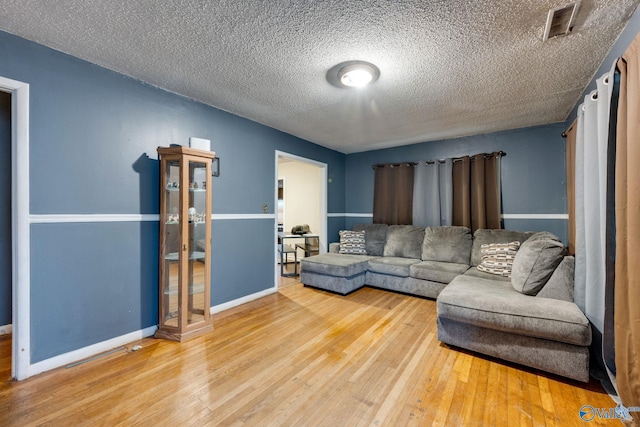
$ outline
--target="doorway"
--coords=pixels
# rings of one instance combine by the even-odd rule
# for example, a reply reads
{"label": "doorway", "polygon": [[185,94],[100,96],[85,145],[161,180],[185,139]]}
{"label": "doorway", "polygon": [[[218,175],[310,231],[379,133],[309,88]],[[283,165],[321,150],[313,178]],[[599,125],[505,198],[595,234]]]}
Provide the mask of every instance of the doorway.
{"label": "doorway", "polygon": [[12,147],[11,140],[11,101],[12,95],[8,92],[0,91],[0,206],[6,207],[0,210],[0,381],[6,381],[11,380],[12,352],[12,242],[11,209],[7,208],[11,205],[11,183],[12,179],[11,158]]}
{"label": "doorway", "polygon": [[[283,236],[291,235],[292,227],[302,225],[309,225],[310,234],[319,236],[318,249],[320,253],[326,252],[327,228],[327,164],[313,160],[283,152],[276,151],[275,203],[276,209],[275,231],[276,277],[275,283],[280,287],[299,282],[299,278],[295,275],[284,280],[280,275],[280,251]],[[299,260],[305,256],[304,250],[297,248],[295,258],[293,253],[286,254],[288,263],[283,266],[287,273],[299,272]],[[294,246],[297,241],[304,244],[304,238],[292,239],[287,242]]]}
{"label": "doorway", "polygon": [[0,92],[10,93],[11,101],[10,115],[11,119],[11,148],[10,152],[11,164],[11,209],[11,284],[12,296],[11,377],[18,380],[25,379],[34,374],[30,360],[30,267],[29,182],[29,84],[0,76]]}

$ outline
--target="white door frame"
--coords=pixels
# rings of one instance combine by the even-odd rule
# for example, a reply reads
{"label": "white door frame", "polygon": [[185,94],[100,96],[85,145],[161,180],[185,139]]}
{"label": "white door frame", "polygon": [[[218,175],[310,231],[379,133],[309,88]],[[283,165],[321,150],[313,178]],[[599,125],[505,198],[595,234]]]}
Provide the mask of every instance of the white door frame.
{"label": "white door frame", "polygon": [[[327,203],[328,191],[327,187],[328,165],[322,162],[277,150],[275,152],[275,172],[274,185],[275,189],[274,200],[274,205],[277,209],[278,197],[278,158],[287,158],[292,160],[309,164],[319,167],[319,177],[320,207],[320,229],[318,233],[320,237],[320,253],[326,252],[327,242]],[[276,212],[274,223],[274,255],[275,265],[277,265],[278,259],[278,246],[277,235],[278,231],[277,210]],[[279,269],[275,267],[275,275],[274,279],[275,287],[278,288]]]}
{"label": "white door frame", "polygon": [[19,380],[29,377],[31,364],[30,355],[30,258],[29,191],[29,85],[22,82],[0,77],[0,90],[11,93],[12,97],[11,106],[11,131],[12,135],[11,150],[11,184],[12,218],[12,295],[12,378]]}

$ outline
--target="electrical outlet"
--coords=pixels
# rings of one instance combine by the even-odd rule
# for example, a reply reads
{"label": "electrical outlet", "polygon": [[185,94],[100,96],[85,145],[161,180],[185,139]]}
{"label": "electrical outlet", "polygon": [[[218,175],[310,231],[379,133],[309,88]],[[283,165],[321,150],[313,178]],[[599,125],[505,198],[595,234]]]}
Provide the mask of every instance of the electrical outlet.
{"label": "electrical outlet", "polygon": [[262,212],[265,214],[269,213],[268,212],[268,204],[266,203],[262,205]]}

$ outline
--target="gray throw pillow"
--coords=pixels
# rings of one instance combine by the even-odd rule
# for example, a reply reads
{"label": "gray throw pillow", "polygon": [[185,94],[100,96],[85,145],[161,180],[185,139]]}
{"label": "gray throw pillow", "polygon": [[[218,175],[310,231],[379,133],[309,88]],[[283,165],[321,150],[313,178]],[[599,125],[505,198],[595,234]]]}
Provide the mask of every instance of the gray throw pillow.
{"label": "gray throw pillow", "polygon": [[546,232],[541,232],[535,234],[522,243],[515,257],[512,268],[511,282],[515,290],[527,295],[536,295],[547,282],[557,267],[563,259],[565,254],[565,248],[562,242],[553,234]]}
{"label": "gray throw pillow", "polygon": [[574,276],[575,260],[573,256],[565,256],[562,262],[556,268],[552,275],[542,289],[537,293],[536,297],[557,299],[572,302],[574,302]]}

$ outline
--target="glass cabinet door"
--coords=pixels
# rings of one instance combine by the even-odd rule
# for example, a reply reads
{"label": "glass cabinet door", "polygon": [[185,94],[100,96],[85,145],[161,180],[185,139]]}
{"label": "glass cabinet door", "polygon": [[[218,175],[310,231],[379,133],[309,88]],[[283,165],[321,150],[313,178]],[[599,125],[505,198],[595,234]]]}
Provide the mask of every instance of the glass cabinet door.
{"label": "glass cabinet door", "polygon": [[206,272],[208,271],[206,251],[207,246],[206,241],[207,232],[206,227],[206,218],[211,215],[207,211],[206,187],[207,177],[207,164],[199,162],[189,161],[188,166],[189,173],[188,178],[189,183],[187,219],[188,251],[187,271],[188,293],[187,324],[203,322],[208,301],[205,301]]}
{"label": "glass cabinet door", "polygon": [[180,303],[179,285],[180,269],[180,160],[171,160],[166,162],[164,182],[165,186],[165,201],[161,218],[164,222],[163,245],[162,249],[164,264],[164,273],[162,291],[163,304],[160,313],[165,325],[176,328],[180,326],[179,321],[178,310]]}

